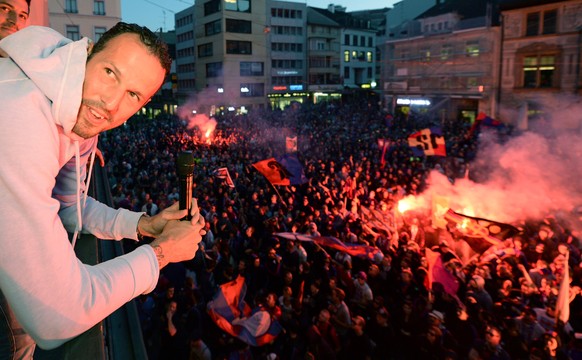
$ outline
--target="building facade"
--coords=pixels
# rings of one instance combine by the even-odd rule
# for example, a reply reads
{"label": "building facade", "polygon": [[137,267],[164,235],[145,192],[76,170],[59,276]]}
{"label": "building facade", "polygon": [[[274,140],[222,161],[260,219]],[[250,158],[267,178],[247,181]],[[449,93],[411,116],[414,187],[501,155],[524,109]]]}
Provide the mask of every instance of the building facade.
{"label": "building facade", "polygon": [[196,69],[196,88],[201,98],[208,97],[212,103],[208,105],[217,108],[231,108],[236,111],[244,112],[252,108],[263,108],[267,106],[266,87],[267,80],[266,65],[268,60],[266,24],[266,3],[247,0],[237,0],[225,2],[218,0],[195,3],[195,39],[197,48]]}
{"label": "building facade", "polygon": [[307,63],[305,54],[307,47],[306,40],[307,8],[306,4],[284,1],[268,1],[268,15],[266,19],[267,26],[265,30],[267,35],[267,41],[269,52],[270,62],[267,62],[267,94],[271,107],[283,109],[295,102],[304,103],[307,99]]}
{"label": "building facade", "polygon": [[121,20],[121,7],[120,0],[93,0],[89,1],[69,0],[62,1],[56,0],[48,0],[49,26],[72,40],[78,40],[85,36],[97,41],[102,34]]}
{"label": "building facade", "polygon": [[[544,122],[551,117],[544,114],[555,113],[575,104],[579,104],[580,88],[582,84],[580,57],[582,53],[582,0],[558,1],[533,1],[514,1],[501,7],[503,34],[501,41],[503,54],[500,101],[502,117],[510,120],[518,127],[524,129],[536,122]],[[580,120],[572,117],[571,121],[549,124],[557,127],[580,128]]]}
{"label": "building facade", "polygon": [[467,4],[464,8],[453,0],[442,4],[438,4],[419,16],[413,24],[407,24],[406,29],[386,42],[388,61],[382,87],[385,107],[397,113],[401,111],[415,111],[428,113],[442,121],[459,120],[473,121],[480,111],[490,114],[495,114],[499,77],[499,28],[492,20],[492,8],[488,1],[483,1]]}
{"label": "building facade", "polygon": [[193,5],[175,14],[176,50],[176,57],[175,61],[176,65],[176,83],[175,95],[180,103],[186,102],[196,91],[196,44],[194,30],[195,15]]}
{"label": "building facade", "polygon": [[307,53],[306,53],[308,65],[308,89],[314,102],[325,101],[329,99],[341,99],[343,86],[341,82],[340,65],[340,45],[341,27],[338,23],[322,14],[314,8],[308,8],[307,23]]}

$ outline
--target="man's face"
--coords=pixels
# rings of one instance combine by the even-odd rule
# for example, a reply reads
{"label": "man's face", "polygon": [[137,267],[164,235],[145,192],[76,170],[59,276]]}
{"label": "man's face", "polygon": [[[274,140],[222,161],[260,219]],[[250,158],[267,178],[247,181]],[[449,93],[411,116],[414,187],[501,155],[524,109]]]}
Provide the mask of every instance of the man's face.
{"label": "man's face", "polygon": [[27,2],[24,0],[0,0],[0,40],[9,35],[25,27],[29,16],[29,11]]}
{"label": "man's face", "polygon": [[93,56],[87,64],[81,105],[73,132],[83,138],[90,138],[102,132],[119,126],[140,109],[155,93],[161,85],[165,76],[165,72],[157,57],[149,53],[145,46],[141,43],[137,34],[122,34],[110,40],[103,50]]}

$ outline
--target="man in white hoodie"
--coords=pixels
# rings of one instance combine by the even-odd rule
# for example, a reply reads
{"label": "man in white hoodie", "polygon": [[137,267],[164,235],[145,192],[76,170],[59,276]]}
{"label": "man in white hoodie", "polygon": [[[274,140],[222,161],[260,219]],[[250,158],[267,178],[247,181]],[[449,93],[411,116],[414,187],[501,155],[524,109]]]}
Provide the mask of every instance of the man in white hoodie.
{"label": "man in white hoodie", "polygon": [[[0,59],[0,188],[0,248],[0,358],[32,358],[35,344],[46,349],[53,349],[87,330],[136,296],[153,291],[157,282],[160,269],[169,263],[192,259],[197,249],[204,221],[194,199],[191,221],[179,221],[188,211],[178,209],[178,203],[153,217],[123,209],[112,209],[85,195],[86,166],[91,155],[95,153],[99,133],[119,126],[148,102],[162,84],[171,62],[165,45],[148,29],[132,24],[119,23],[101,37],[91,52],[88,38],[73,42],[51,29],[31,26],[4,38],[0,43],[0,48],[8,57]],[[66,231],[73,233],[73,245],[79,232],[91,233],[102,239],[138,239],[138,234],[155,237],[154,241],[122,256],[94,266],[83,265],[76,257]]]}

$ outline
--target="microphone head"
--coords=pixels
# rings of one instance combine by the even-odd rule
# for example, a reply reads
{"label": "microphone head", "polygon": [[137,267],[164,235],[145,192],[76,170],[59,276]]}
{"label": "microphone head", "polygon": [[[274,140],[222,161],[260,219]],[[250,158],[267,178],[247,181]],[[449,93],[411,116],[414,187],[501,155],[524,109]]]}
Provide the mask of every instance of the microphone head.
{"label": "microphone head", "polygon": [[177,173],[179,177],[183,177],[192,176],[194,171],[194,164],[195,164],[193,155],[192,151],[183,151],[178,155],[177,162]]}

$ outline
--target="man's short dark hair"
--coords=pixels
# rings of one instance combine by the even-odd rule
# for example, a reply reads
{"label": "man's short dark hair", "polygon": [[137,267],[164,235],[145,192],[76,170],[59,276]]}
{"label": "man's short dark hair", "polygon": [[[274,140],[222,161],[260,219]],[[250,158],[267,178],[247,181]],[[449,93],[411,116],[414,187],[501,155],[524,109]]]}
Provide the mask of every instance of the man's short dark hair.
{"label": "man's short dark hair", "polygon": [[103,34],[95,44],[89,57],[88,60],[96,54],[103,50],[109,41],[122,34],[131,33],[139,35],[141,41],[151,54],[157,57],[165,71],[167,76],[170,72],[172,59],[170,58],[167,44],[158,36],[146,27],[131,23],[119,22]]}

